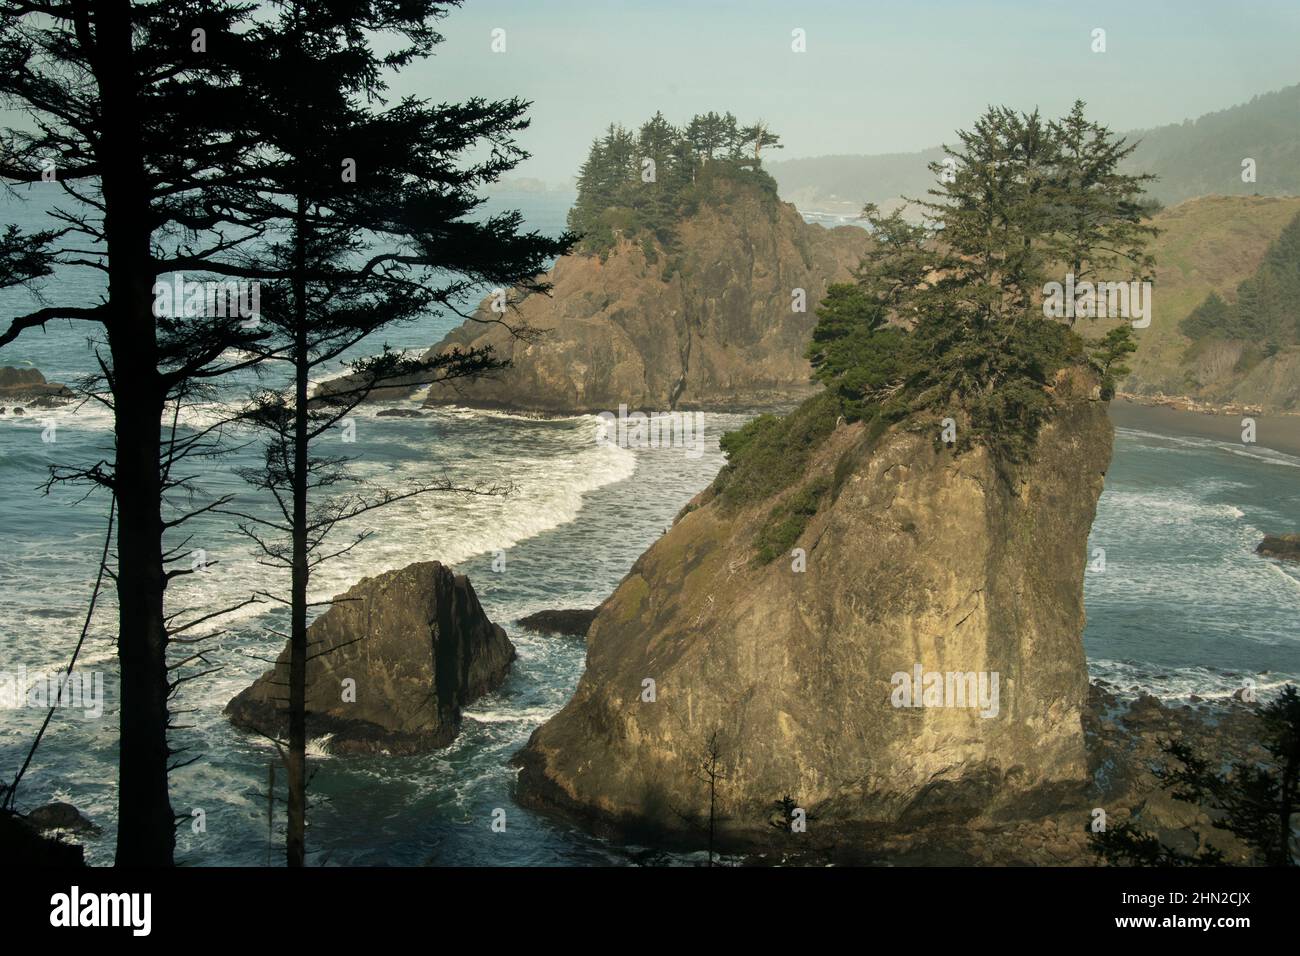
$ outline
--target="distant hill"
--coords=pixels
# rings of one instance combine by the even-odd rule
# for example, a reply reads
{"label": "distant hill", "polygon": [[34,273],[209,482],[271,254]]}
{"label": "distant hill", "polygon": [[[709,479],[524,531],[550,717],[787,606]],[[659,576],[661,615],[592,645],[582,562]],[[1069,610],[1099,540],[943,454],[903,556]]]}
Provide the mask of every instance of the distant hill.
{"label": "distant hill", "polygon": [[[1204,195],[1300,195],[1300,88],[1300,84],[1255,97],[1246,103],[1177,124],[1131,131],[1123,135],[1141,143],[1124,170],[1150,172],[1160,177],[1147,191],[1166,206]],[[902,196],[923,196],[934,181],[927,164],[943,157],[941,147],[916,152],[873,155],[838,155],[767,162],[764,167],[776,180],[782,197],[804,210],[855,211],[868,201],[884,205]],[[1241,182],[1241,163],[1246,157],[1256,160],[1256,183]]]}
{"label": "distant hill", "polygon": [[[1161,231],[1151,249],[1157,261],[1151,327],[1137,332],[1138,351],[1128,362],[1133,371],[1120,388],[1142,395],[1182,395],[1209,402],[1258,404],[1275,411],[1300,409],[1300,348],[1284,338],[1273,351],[1267,342],[1225,338],[1201,333],[1195,341],[1187,335],[1186,319],[1213,293],[1229,304],[1236,303],[1239,284],[1257,273],[1288,226],[1300,215],[1300,198],[1212,196],[1187,201],[1160,212],[1152,221]],[[1109,323],[1098,321],[1094,331],[1104,333]]]}

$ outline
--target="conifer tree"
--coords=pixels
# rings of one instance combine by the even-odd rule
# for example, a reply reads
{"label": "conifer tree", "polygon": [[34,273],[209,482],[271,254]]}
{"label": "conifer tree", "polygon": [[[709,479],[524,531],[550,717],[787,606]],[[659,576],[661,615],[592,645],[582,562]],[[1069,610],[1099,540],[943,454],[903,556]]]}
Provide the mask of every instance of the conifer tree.
{"label": "conifer tree", "polygon": [[[378,0],[283,0],[276,20],[260,26],[262,59],[241,78],[260,100],[253,122],[268,152],[255,188],[240,198],[256,220],[285,237],[250,255],[247,269],[268,281],[264,312],[268,336],[257,346],[267,366],[286,365],[291,388],[262,390],[246,415],[269,433],[263,467],[243,470],[245,478],[272,497],[280,514],[272,520],[233,510],[267,566],[289,571],[288,596],[267,593],[287,606],[290,617],[286,712],[287,740],[282,748],[288,788],[287,861],[291,867],[305,864],[308,625],[311,574],[321,563],[349,551],[367,536],[363,530],[347,544],[331,545],[331,533],[357,518],[412,496],[441,491],[491,492],[492,481],[459,488],[439,479],[398,488],[362,486],[350,474],[347,457],[320,451],[339,423],[377,387],[396,378],[406,386],[462,379],[504,366],[489,349],[451,350],[427,359],[407,359],[388,352],[353,364],[353,374],[313,398],[309,385],[320,369],[381,330],[440,309],[509,326],[506,319],[462,311],[469,297],[496,286],[516,296],[548,290],[539,278],[549,261],[567,250],[571,236],[548,239],[522,231],[517,212],[475,220],[481,189],[526,157],[512,137],[526,126],[525,103],[515,100],[433,105],[409,98],[387,107],[376,78],[383,62],[405,65],[428,55],[438,38],[429,25],[444,13],[442,4],[422,0],[397,6]],[[477,163],[466,157],[484,141],[494,147]]]}
{"label": "conifer tree", "polygon": [[115,424],[113,461],[61,472],[60,479],[88,481],[114,495],[117,515],[116,568],[120,680],[117,863],[161,866],[172,862],[176,821],[168,795],[170,696],[188,676],[181,664],[168,664],[170,637],[192,626],[163,607],[168,581],[188,572],[164,537],[179,533],[196,512],[183,504],[195,476],[180,472],[186,457],[211,451],[211,436],[163,430],[163,409],[187,401],[205,384],[248,363],[222,357],[258,339],[239,316],[156,315],[154,284],[170,272],[203,272],[253,236],[225,230],[230,220],[219,196],[224,185],[238,180],[244,159],[260,148],[245,126],[248,100],[232,77],[258,54],[246,30],[251,8],[225,0],[196,3],[169,0],[0,0],[0,102],[27,113],[34,125],[0,132],[0,177],[9,184],[32,183],[63,197],[58,228],[42,234],[6,234],[6,268],[35,277],[72,262],[101,270],[107,280],[107,297],[97,304],[58,299],[0,323],[0,347],[51,321],[83,322],[103,339],[95,346]]}

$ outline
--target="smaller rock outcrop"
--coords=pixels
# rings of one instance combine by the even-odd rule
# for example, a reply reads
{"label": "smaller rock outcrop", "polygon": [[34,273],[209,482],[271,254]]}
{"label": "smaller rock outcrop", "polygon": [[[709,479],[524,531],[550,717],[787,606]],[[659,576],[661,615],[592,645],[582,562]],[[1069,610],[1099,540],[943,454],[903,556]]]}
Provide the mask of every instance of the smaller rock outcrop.
{"label": "smaller rock outcrop", "polygon": [[43,835],[39,828],[21,816],[8,810],[0,810],[0,852],[6,864],[12,867],[81,867],[85,865],[83,847],[63,842],[53,837]]}
{"label": "smaller rock outcrop", "polygon": [[1256,552],[1262,556],[1295,561],[1300,561],[1300,533],[1294,534],[1266,535],[1262,542],[1256,547]]}
{"label": "smaller rock outcrop", "polygon": [[0,404],[8,402],[23,402],[36,405],[53,404],[57,401],[73,398],[73,392],[63,384],[47,382],[43,374],[35,368],[0,367]]}
{"label": "smaller rock outcrop", "polygon": [[[488,620],[467,577],[455,574],[440,562],[424,562],[362,580],[340,597],[308,630],[307,727],[311,737],[328,736],[323,746],[330,753],[413,753],[448,745],[458,733],[461,708],[499,686],[516,654],[504,630]],[[281,737],[287,732],[286,700],[289,653],[286,646],[274,667],[227,704],[226,712],[236,726]]]}
{"label": "smaller rock outcrop", "polygon": [[47,831],[62,830],[93,835],[102,832],[101,828],[88,819],[74,806],[65,802],[54,802],[35,809],[26,814],[25,819],[28,823],[43,832]]}
{"label": "smaller rock outcrop", "polygon": [[597,609],[561,609],[545,610],[528,615],[518,620],[521,626],[531,631],[553,633],[584,638],[598,611]]}

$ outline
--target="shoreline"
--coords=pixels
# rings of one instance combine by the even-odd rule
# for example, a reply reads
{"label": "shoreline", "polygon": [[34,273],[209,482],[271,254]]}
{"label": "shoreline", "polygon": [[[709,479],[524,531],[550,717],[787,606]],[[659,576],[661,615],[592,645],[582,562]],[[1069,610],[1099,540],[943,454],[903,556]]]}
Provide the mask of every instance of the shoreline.
{"label": "shoreline", "polygon": [[[1110,402],[1109,413],[1113,425],[1181,435],[1213,439],[1241,445],[1242,416],[1213,414],[1201,412],[1181,410],[1161,405],[1147,405],[1116,397]],[[1250,414],[1256,424],[1256,445],[1300,458],[1300,415]]]}

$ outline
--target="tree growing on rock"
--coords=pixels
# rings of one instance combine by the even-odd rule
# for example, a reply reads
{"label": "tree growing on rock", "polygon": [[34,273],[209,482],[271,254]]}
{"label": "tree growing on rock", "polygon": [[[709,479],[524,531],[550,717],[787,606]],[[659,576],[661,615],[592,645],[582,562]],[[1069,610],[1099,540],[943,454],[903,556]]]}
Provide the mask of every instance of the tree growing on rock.
{"label": "tree growing on rock", "polygon": [[[1155,230],[1142,222],[1140,200],[1146,177],[1121,174],[1117,166],[1132,150],[1103,126],[1087,121],[1079,104],[1059,123],[1000,107],[988,110],[931,169],[938,179],[927,200],[914,200],[926,221],[912,224],[897,210],[887,216],[871,205],[863,214],[877,241],[856,272],[859,297],[840,289],[820,312],[809,355],[818,378],[847,397],[851,416],[895,421],[912,414],[964,417],[957,445],[985,444],[1004,464],[1021,461],[1053,406],[1052,389],[1056,373],[1064,366],[1087,364],[1089,345],[1065,323],[1045,318],[1041,311],[1046,283],[1074,268],[1090,275],[1126,262],[1145,276],[1152,265],[1143,248]],[[1108,389],[1123,370],[1118,360],[1132,350],[1131,327],[1125,324],[1092,347],[1095,364]],[[901,350],[894,339],[904,332],[908,344]]]}
{"label": "tree growing on rock", "polygon": [[[441,309],[504,325],[521,338],[529,333],[500,316],[487,319],[461,310],[486,285],[524,295],[548,290],[538,276],[573,240],[522,232],[517,212],[475,220],[480,189],[526,157],[512,137],[527,125],[526,104],[518,100],[432,105],[409,98],[387,108],[377,78],[385,63],[403,65],[428,55],[439,38],[429,27],[448,4],[426,0],[399,5],[349,0],[280,3],[279,18],[260,27],[262,58],[242,79],[261,104],[252,120],[267,152],[256,187],[241,199],[260,221],[279,224],[282,237],[250,256],[250,264],[265,280],[263,316],[267,336],[257,347],[267,368],[286,367],[290,387],[262,389],[243,417],[269,433],[262,468],[242,470],[247,481],[273,498],[279,516],[271,520],[233,510],[264,564],[289,572],[289,595],[265,594],[289,609],[289,657],[286,684],[287,741],[280,748],[287,771],[287,861],[291,867],[305,864],[308,624],[311,574],[322,563],[350,551],[368,536],[365,530],[339,546],[330,545],[332,532],[360,517],[414,496],[435,492],[498,493],[497,484],[456,485],[442,478],[398,488],[364,487],[348,469],[350,457],[321,451],[354,409],[384,383],[399,379],[405,387],[469,378],[505,366],[487,347],[412,359],[388,352],[352,363],[352,374],[313,397],[311,379],[359,344],[382,330]],[[486,143],[486,158],[472,163],[465,156]],[[340,167],[350,160],[355,176],[340,176]],[[390,46],[378,53],[381,36]]]}
{"label": "tree growing on rock", "polygon": [[701,198],[704,173],[722,178],[739,177],[759,183],[775,195],[775,183],[760,169],[762,149],[780,148],[779,138],[763,120],[741,129],[734,115],[711,112],[694,116],[684,128],[675,127],[658,112],[634,133],[614,123],[593,143],[577,177],[578,194],[567,219],[569,229],[582,236],[581,248],[590,252],[603,252],[612,246],[617,236],[651,236],[668,246],[673,242],[673,228],[686,209]]}

